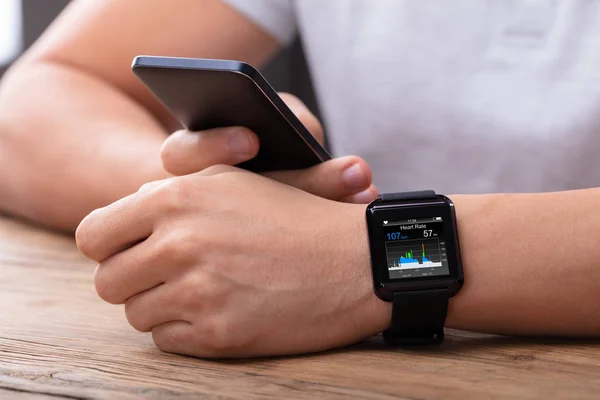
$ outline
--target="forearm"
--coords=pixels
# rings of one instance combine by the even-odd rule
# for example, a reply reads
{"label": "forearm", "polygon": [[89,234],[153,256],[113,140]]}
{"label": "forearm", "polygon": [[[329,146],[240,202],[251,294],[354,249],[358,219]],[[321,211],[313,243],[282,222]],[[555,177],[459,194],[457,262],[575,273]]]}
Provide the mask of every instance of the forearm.
{"label": "forearm", "polygon": [[600,214],[597,209],[600,202],[600,189],[541,194],[452,196],[456,207],[465,278],[465,285],[456,297],[451,300],[447,326],[466,330],[523,335],[600,336],[600,292],[597,287],[600,282]]}
{"label": "forearm", "polygon": [[[451,298],[446,326],[458,329],[501,334],[535,336],[600,337],[600,246],[600,214],[597,209],[600,202],[600,189],[539,194],[514,194],[451,196],[456,209],[465,284],[455,297]],[[354,260],[364,272],[361,282],[359,316],[368,334],[380,332],[391,325],[391,303],[379,300],[373,292],[369,258],[368,241],[365,234],[364,207],[354,206],[354,218],[361,221],[356,233],[357,239],[352,248],[357,250]]]}
{"label": "forearm", "polygon": [[166,177],[159,156],[159,149],[165,137],[165,129],[143,108],[116,89],[86,73],[55,64],[38,62],[9,72],[0,85],[0,157],[3,167],[0,171],[0,185],[2,189],[0,207],[4,210],[58,229],[72,230],[87,213],[135,191],[145,182]]}

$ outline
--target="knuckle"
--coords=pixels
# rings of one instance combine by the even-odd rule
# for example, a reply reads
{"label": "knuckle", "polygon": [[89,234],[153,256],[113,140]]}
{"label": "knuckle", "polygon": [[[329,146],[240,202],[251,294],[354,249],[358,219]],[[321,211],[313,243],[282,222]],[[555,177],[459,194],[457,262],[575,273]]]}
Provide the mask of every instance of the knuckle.
{"label": "knuckle", "polygon": [[186,266],[193,262],[198,262],[202,261],[203,256],[209,247],[209,243],[202,239],[207,234],[199,234],[194,231],[193,227],[186,226],[184,220],[184,224],[180,224],[172,225],[168,231],[157,236],[153,244],[151,257],[155,260],[160,260],[164,263],[168,263],[173,268]]}
{"label": "knuckle", "polygon": [[245,338],[244,330],[238,329],[236,322],[226,314],[220,314],[202,322],[202,331],[200,335],[204,349],[209,353],[215,355],[224,354],[222,355],[233,353],[237,350],[246,346],[248,342]]}
{"label": "knuckle", "polygon": [[163,236],[157,243],[155,247],[155,258],[166,261],[177,261],[181,255],[185,253],[183,241],[179,241],[180,233],[176,234],[172,233]]}
{"label": "knuckle", "polygon": [[[181,292],[182,306],[188,310],[194,310],[193,326],[195,334],[194,339],[197,345],[202,349],[202,353],[214,356],[233,354],[237,350],[247,346],[249,342],[244,330],[240,328],[238,323],[233,314],[225,311],[230,303],[229,291],[226,283],[206,273],[194,273],[186,276],[186,284]],[[206,317],[197,318],[200,309],[210,309],[211,313]]]}
{"label": "knuckle", "polygon": [[204,276],[198,273],[187,274],[185,284],[181,292],[181,299],[183,303],[184,308],[190,310],[194,310],[198,309],[198,307],[203,305],[204,301],[205,293],[202,289],[206,286],[206,280]]}
{"label": "knuckle", "polygon": [[207,243],[204,237],[208,234],[198,234],[193,227],[187,226],[182,226],[171,234],[171,241],[176,248],[177,249],[172,249],[171,254],[175,261],[185,262],[185,263],[193,261],[200,261],[204,252],[206,251]]}
{"label": "knuckle", "polygon": [[228,298],[228,291],[225,284],[213,278],[211,274],[206,272],[198,273],[188,273],[181,295],[185,309],[194,310],[204,307],[208,307],[214,310],[222,309]]}
{"label": "knuckle", "polygon": [[227,304],[229,297],[231,285],[227,283],[228,281],[221,279],[220,280],[214,279],[209,279],[205,284],[203,288],[204,297],[208,299],[210,304],[214,307],[224,308],[222,307]]}
{"label": "knuckle", "polygon": [[155,203],[162,213],[170,214],[177,213],[186,207],[188,197],[186,194],[186,186],[182,179],[172,178],[156,185],[149,193],[152,202]]}
{"label": "knuckle", "polygon": [[139,190],[138,188],[138,193],[148,192],[159,185],[160,185],[161,181],[150,181],[152,182],[147,182],[140,186]]}

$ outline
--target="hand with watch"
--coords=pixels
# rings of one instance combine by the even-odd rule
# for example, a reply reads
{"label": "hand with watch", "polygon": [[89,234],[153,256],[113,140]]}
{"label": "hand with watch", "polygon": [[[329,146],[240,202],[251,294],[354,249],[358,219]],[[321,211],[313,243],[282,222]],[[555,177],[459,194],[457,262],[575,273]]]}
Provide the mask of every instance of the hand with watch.
{"label": "hand with watch", "polygon": [[367,207],[366,215],[370,246],[372,272],[375,292],[379,298],[393,303],[391,326],[382,333],[387,344],[398,345],[441,343],[444,339],[444,324],[447,314],[449,298],[455,295],[463,285],[463,275],[454,205],[450,199],[433,191],[419,191],[415,192],[382,194]]}
{"label": "hand with watch", "polygon": [[[453,209],[448,199],[429,193],[383,196],[369,205],[344,203],[323,198],[259,175],[228,166],[217,166],[201,172],[147,184],[137,192],[91,214],[81,224],[76,233],[78,245],[85,255],[99,263],[94,276],[97,292],[107,302],[125,305],[126,318],[138,331],[151,332],[156,346],[165,351],[203,357],[246,357],[306,353],[352,344],[392,327],[384,335],[390,343],[440,342],[449,297],[458,291],[462,278]],[[377,296],[373,291],[373,275],[375,279]]]}

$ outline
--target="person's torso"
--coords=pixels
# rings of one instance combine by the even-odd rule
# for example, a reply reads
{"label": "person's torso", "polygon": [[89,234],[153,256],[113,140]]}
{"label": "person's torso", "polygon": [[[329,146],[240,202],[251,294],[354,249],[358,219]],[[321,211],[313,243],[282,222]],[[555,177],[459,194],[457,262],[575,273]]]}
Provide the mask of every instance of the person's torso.
{"label": "person's torso", "polygon": [[304,0],[295,2],[297,20],[335,155],[355,154],[363,157],[373,168],[375,182],[382,192],[430,188],[447,193],[530,192],[600,186],[600,2],[581,1],[563,2],[554,1],[484,2],[461,1],[355,0]]}

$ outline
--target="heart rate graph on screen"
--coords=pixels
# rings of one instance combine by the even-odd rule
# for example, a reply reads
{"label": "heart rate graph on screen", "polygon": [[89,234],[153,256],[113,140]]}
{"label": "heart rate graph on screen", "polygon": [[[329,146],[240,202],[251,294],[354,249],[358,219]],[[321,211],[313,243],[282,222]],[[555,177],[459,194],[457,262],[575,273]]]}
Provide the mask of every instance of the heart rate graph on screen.
{"label": "heart rate graph on screen", "polygon": [[405,242],[392,242],[387,244],[388,264],[388,268],[392,270],[418,268],[431,268],[442,267],[439,238],[427,240],[409,240]]}
{"label": "heart rate graph on screen", "polygon": [[440,216],[435,217],[400,221],[384,221],[385,248],[387,259],[387,265],[390,279],[407,278],[418,278],[436,275],[447,275],[449,271],[446,250],[446,245],[443,239],[444,222]]}

